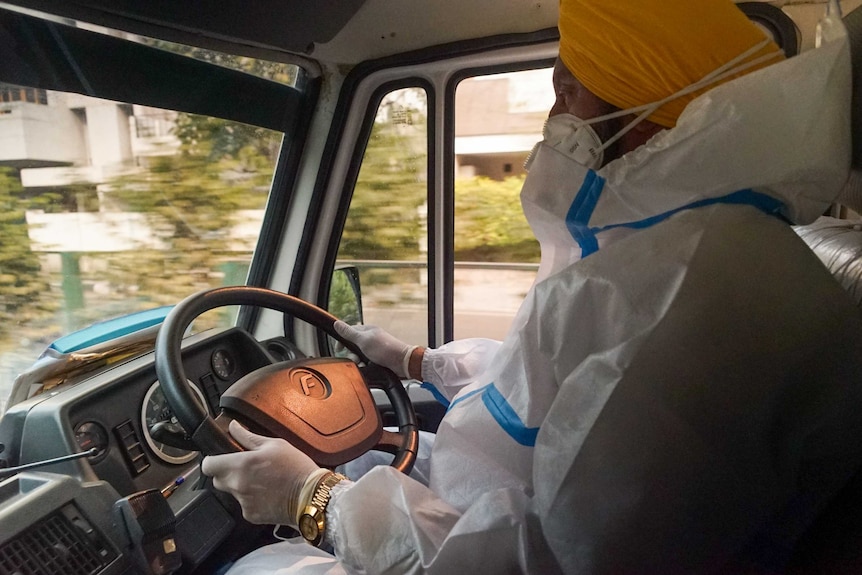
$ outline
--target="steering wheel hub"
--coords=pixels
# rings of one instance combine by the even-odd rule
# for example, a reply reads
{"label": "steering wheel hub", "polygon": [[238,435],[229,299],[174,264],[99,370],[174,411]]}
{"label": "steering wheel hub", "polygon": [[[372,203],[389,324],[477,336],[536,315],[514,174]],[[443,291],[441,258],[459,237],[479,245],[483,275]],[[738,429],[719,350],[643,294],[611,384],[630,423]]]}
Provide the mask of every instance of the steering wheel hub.
{"label": "steering wheel hub", "polygon": [[241,379],[222,395],[220,406],[225,414],[243,421],[254,422],[252,431],[282,437],[306,453],[320,465],[337,466],[355,458],[376,445],[382,434],[382,427],[376,406],[357,365],[348,359],[319,358],[278,363],[255,371]]}

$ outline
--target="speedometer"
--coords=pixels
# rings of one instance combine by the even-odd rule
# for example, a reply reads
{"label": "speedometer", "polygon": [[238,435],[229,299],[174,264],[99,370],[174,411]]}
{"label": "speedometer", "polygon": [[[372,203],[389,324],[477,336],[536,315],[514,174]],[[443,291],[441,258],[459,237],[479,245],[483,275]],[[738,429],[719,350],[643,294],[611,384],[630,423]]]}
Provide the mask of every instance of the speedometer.
{"label": "speedometer", "polygon": [[[167,402],[158,380],[151,385],[145,395],[141,410],[141,422],[145,441],[157,457],[168,463],[175,464],[181,464],[192,460],[198,455],[197,451],[186,449],[179,446],[183,441],[185,433]],[[189,386],[194,390],[201,405],[206,406],[204,398],[200,390],[189,382]]]}

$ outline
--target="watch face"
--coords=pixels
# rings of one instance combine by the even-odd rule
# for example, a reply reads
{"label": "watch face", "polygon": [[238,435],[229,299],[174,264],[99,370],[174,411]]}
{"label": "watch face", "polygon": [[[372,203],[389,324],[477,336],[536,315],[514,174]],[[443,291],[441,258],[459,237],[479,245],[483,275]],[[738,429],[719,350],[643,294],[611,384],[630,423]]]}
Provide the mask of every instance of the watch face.
{"label": "watch face", "polygon": [[300,517],[298,528],[303,537],[307,540],[313,542],[317,540],[320,534],[318,525],[314,518],[307,513]]}

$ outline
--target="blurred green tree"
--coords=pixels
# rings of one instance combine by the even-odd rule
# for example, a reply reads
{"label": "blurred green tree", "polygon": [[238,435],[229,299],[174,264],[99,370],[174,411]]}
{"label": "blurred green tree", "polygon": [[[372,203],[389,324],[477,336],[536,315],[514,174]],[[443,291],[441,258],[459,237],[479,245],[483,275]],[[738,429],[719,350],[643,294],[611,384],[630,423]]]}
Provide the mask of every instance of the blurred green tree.
{"label": "blurred green tree", "polygon": [[532,232],[521,209],[520,192],[524,182],[524,175],[499,181],[484,177],[465,178],[456,180],[455,255],[457,261],[498,262],[538,262],[540,257],[539,245]]}
{"label": "blurred green tree", "polygon": [[47,275],[42,269],[38,254],[32,251],[26,218],[26,209],[38,206],[50,198],[44,197],[28,199],[24,196],[17,170],[7,168],[0,168],[0,241],[0,350],[9,342],[8,337],[15,332],[22,336],[19,328],[45,316],[56,307],[51,293]]}
{"label": "blurred green tree", "polygon": [[426,216],[422,208],[427,202],[427,115],[424,90],[409,88],[389,94],[381,104],[365,152],[351,202],[350,210],[342,236],[338,257],[344,259],[407,261],[419,259],[423,248],[421,242],[427,232]]}
{"label": "blurred green tree", "polygon": [[170,154],[153,156],[141,172],[115,180],[111,195],[128,211],[143,214],[152,233],[148,243],[131,252],[118,252],[113,255],[108,275],[116,290],[154,305],[171,304],[198,290],[221,285],[225,265],[238,257],[247,260],[255,245],[237,236],[236,230],[246,217],[244,210],[262,210],[266,202],[275,162],[275,154],[268,151],[278,147],[281,134],[226,121],[181,114],[177,118],[175,132],[180,142],[179,149]]}

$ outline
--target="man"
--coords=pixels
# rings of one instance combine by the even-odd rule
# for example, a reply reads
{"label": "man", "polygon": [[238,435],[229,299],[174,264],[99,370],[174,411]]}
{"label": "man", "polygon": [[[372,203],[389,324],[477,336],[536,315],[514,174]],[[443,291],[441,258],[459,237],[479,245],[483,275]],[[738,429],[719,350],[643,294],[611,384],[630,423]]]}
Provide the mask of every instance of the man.
{"label": "man", "polygon": [[[351,481],[324,471],[284,441],[255,436],[234,423],[230,432],[250,451],[205,458],[203,468],[217,487],[235,494],[250,521],[295,524],[309,500],[325,507],[325,538],[335,557],[300,542],[284,543],[255,552],[238,563],[231,573],[286,572],[291,566],[317,572],[546,573],[733,572],[744,568],[780,569],[799,533],[859,464],[862,423],[855,407],[862,398],[862,327],[852,303],[786,223],[813,221],[840,191],[849,166],[849,63],[846,43],[839,41],[788,61],[728,0],[643,0],[636,2],[562,1],[560,60],[553,75],[557,97],[543,142],[536,149],[522,195],[525,213],[543,248],[539,276],[493,362],[478,357],[462,371],[465,386],[441,389],[453,399],[434,442],[427,486],[382,465]],[[416,376],[439,350],[413,349],[382,334],[346,330],[371,358]]]}

